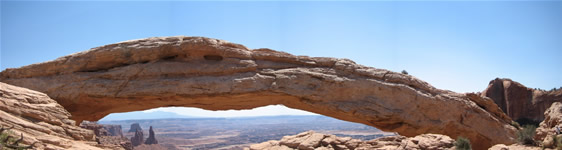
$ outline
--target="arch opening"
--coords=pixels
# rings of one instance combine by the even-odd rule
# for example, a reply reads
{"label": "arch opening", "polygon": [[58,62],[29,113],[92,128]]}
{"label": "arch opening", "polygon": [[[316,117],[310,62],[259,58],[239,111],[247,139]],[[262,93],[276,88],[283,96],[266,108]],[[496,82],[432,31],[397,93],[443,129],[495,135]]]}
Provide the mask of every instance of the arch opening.
{"label": "arch opening", "polygon": [[[394,135],[394,133],[384,132],[373,127],[362,124],[344,121],[325,116],[288,108],[280,105],[271,105],[247,110],[209,111],[196,108],[180,107],[171,107],[159,108],[142,111],[131,112],[116,114],[111,114],[98,121],[99,124],[110,126],[118,125],[122,127],[124,137],[130,139],[135,136],[135,132],[130,132],[134,125],[132,124],[138,124],[139,128],[145,133],[145,140],[149,127],[153,127],[158,146],[165,147],[171,147],[181,149],[241,149],[257,143],[261,143],[271,140],[279,140],[284,136],[294,135],[312,130],[316,133],[329,134],[335,135],[341,137],[349,137],[365,141],[385,136]],[[192,116],[182,116],[188,114]]]}

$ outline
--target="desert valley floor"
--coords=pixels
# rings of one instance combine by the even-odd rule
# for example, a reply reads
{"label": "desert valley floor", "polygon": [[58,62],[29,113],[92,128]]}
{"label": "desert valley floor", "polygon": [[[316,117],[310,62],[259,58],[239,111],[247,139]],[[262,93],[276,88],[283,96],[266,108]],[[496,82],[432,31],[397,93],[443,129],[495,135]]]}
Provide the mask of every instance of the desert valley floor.
{"label": "desert valley floor", "polygon": [[169,149],[191,149],[195,150],[212,149],[242,149],[251,145],[271,140],[278,140],[287,135],[293,135],[310,130],[326,134],[331,134],[344,137],[351,137],[355,139],[369,140],[388,135],[392,135],[395,133],[383,132],[373,127],[339,120],[324,116],[282,116],[260,117],[226,118],[187,118],[165,119],[130,120],[108,121],[101,121],[100,124],[108,124],[121,125],[125,136],[130,139],[134,134],[134,132],[128,132],[132,123],[139,123],[145,134],[146,139],[149,126],[153,126],[157,138],[160,145]]}

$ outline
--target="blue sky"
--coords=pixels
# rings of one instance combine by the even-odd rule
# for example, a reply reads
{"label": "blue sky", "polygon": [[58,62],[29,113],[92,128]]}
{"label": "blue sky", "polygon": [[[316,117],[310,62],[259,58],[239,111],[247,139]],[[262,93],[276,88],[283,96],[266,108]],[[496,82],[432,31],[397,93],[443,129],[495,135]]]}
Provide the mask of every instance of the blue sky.
{"label": "blue sky", "polygon": [[[129,1],[119,2],[97,2],[1,1],[1,9],[0,70],[56,59],[55,58],[103,45],[127,40],[158,36],[173,36],[178,35],[211,37],[242,44],[250,48],[261,48],[265,47],[300,55],[347,58],[364,65],[396,71],[406,70],[411,74],[439,88],[460,92],[482,91],[493,78],[500,77],[510,78],[533,88],[549,89],[562,86],[562,1],[418,1],[302,2],[202,2],[194,1],[142,2]],[[185,113],[203,113],[190,110]]]}

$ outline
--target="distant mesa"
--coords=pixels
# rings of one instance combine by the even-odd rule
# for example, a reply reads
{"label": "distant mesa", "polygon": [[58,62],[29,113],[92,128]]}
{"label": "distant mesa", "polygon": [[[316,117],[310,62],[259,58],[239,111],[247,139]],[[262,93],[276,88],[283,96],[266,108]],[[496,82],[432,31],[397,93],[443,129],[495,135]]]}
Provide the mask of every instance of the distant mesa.
{"label": "distant mesa", "polygon": [[142,130],[142,128],[141,128],[139,123],[133,123],[132,125],[131,123],[130,130],[129,128],[128,132],[137,132],[137,130],[143,131]]}

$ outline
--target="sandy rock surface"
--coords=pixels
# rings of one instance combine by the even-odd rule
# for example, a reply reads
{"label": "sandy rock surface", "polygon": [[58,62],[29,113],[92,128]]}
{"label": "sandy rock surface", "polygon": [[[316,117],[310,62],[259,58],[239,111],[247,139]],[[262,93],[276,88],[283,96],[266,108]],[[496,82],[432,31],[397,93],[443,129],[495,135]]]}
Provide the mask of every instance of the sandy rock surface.
{"label": "sandy rock surface", "polygon": [[248,149],[253,150],[280,150],[284,149],[289,150],[293,150],[295,149],[302,150],[371,150],[375,149],[380,150],[413,149],[438,150],[454,150],[454,140],[447,136],[436,134],[424,134],[409,138],[402,136],[392,136],[379,138],[368,141],[363,141],[346,137],[338,137],[334,135],[323,134],[312,131],[308,131],[292,136],[286,136],[277,142],[273,140],[258,144],[253,145]]}

